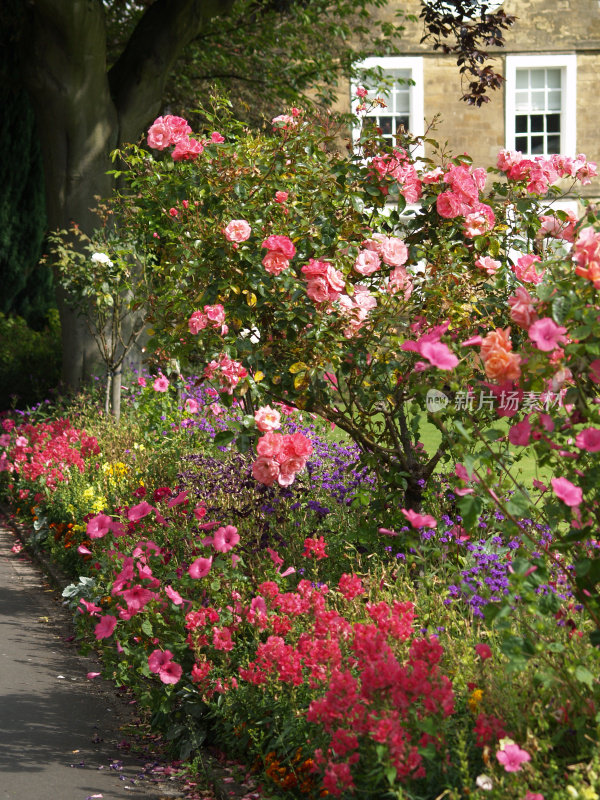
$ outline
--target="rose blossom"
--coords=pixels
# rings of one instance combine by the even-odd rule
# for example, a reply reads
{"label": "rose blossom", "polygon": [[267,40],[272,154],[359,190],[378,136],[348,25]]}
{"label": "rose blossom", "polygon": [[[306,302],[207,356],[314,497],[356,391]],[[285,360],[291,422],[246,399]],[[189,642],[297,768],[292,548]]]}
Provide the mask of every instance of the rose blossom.
{"label": "rose blossom", "polygon": [[366,276],[370,275],[380,269],[381,260],[378,254],[373,250],[362,250],[355,260],[354,269],[359,273]]}
{"label": "rose blossom", "polygon": [[496,272],[501,266],[501,262],[494,259],[488,256],[484,256],[479,258],[475,262],[475,266],[485,271],[489,276],[493,276]]}
{"label": "rose blossom", "polygon": [[261,246],[271,252],[273,251],[279,253],[287,259],[293,258],[296,252],[295,246],[289,237],[282,235],[269,235],[263,242]]}
{"label": "rose blossom", "polygon": [[255,480],[268,486],[271,486],[276,480],[279,474],[279,464],[269,457],[263,456],[259,456],[252,466],[252,473]]}
{"label": "rose blossom", "polygon": [[238,243],[248,240],[251,235],[251,228],[248,222],[244,220],[231,220],[224,230],[224,235],[228,241]]}
{"label": "rose blossom", "polygon": [[258,409],[255,413],[254,417],[259,430],[264,433],[277,429],[281,427],[280,417],[280,413],[276,410],[268,406],[265,406]]}
{"label": "rose blossom", "polygon": [[188,326],[191,334],[196,335],[207,326],[208,321],[206,316],[203,312],[199,311],[194,311],[190,317],[188,322]]}
{"label": "rose blossom", "polygon": [[276,276],[280,274],[289,267],[290,261],[282,253],[275,251],[269,251],[262,260],[262,263],[268,273]]}
{"label": "rose blossom", "polygon": [[167,392],[169,385],[169,381],[164,375],[160,374],[155,380],[153,384],[154,390],[158,392]]}
{"label": "rose blossom", "polygon": [[402,266],[408,260],[408,249],[405,243],[400,239],[396,237],[386,237],[381,244],[381,255],[383,260],[388,266],[397,267]]}
{"label": "rose blossom", "polygon": [[508,302],[510,306],[510,318],[520,327],[526,330],[537,320],[537,315],[535,311],[535,301],[525,287],[520,286],[515,290],[515,294],[508,298]]}

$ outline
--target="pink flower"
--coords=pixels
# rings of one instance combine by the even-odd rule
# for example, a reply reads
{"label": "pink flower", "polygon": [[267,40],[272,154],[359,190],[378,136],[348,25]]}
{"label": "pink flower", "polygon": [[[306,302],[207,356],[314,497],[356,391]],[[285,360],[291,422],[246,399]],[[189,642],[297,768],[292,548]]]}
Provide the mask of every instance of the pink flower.
{"label": "pink flower", "polygon": [[271,235],[262,242],[262,247],[267,249],[270,252],[276,252],[281,254],[284,258],[289,259],[293,258],[296,252],[296,249],[292,241],[286,235]]}
{"label": "pink flower", "polygon": [[222,326],[225,320],[225,310],[222,304],[217,304],[213,305],[204,305],[204,312],[208,321],[216,328]]}
{"label": "pink flower", "polygon": [[171,143],[171,132],[169,126],[164,121],[164,117],[158,117],[150,127],[147,136],[148,146],[153,149],[162,150],[166,149]]}
{"label": "pink flower", "polygon": [[181,595],[170,585],[165,585],[165,592],[171,601],[176,605],[183,605],[183,599]]}
{"label": "pink flower", "polygon": [[443,370],[450,370],[457,366],[459,360],[443,342],[425,342],[420,347],[420,354],[429,361],[433,366]]}
{"label": "pink flower", "polygon": [[212,564],[212,557],[207,558],[199,557],[188,567],[188,574],[194,579],[200,579],[206,577],[210,571]]}
{"label": "pink flower", "polygon": [[489,276],[493,276],[496,272],[501,266],[501,262],[494,259],[488,256],[484,256],[479,258],[475,262],[475,266],[485,271]]}
{"label": "pink flower", "polygon": [[281,434],[271,431],[267,431],[259,440],[256,447],[258,455],[268,458],[274,458],[280,452],[284,439]]}
{"label": "pink flower", "polygon": [[437,520],[430,515],[425,514],[425,515],[420,514],[412,510],[401,509],[401,512],[413,527],[418,529],[424,527],[433,528],[437,526]]}
{"label": "pink flower", "polygon": [[408,249],[405,243],[400,239],[396,237],[385,237],[381,243],[381,256],[385,264],[389,266],[396,267],[404,265],[408,258]]}
{"label": "pink flower", "polygon": [[109,638],[113,633],[118,621],[117,618],[111,615],[107,615],[102,617],[95,627],[95,637],[99,640],[105,638]]}
{"label": "pink flower", "polygon": [[544,800],[544,796],[540,793],[536,793],[530,792],[528,791],[524,797],[523,800]]}
{"label": "pink flower", "polygon": [[199,412],[199,406],[196,400],[192,398],[187,398],[185,402],[185,411],[188,413],[192,413],[194,414]]}
{"label": "pink flower", "polygon": [[98,539],[103,537],[111,530],[112,518],[103,514],[98,514],[98,515],[89,520],[86,527],[86,534],[91,539]]}
{"label": "pink flower", "polygon": [[531,434],[531,425],[528,420],[523,420],[523,421],[512,426],[509,432],[508,438],[511,444],[522,446],[526,446],[529,445]]}
{"label": "pink flower", "polygon": [[577,434],[575,441],[577,447],[578,447],[589,452],[596,452],[600,451],[600,429],[596,428],[585,428]]}
{"label": "pink flower", "polygon": [[169,385],[169,381],[165,376],[161,374],[155,380],[153,384],[154,390],[158,392],[167,392]]}
{"label": "pink flower", "polygon": [[275,195],[275,201],[278,203],[282,204],[286,202],[289,196],[288,192],[282,191],[277,191]]}
{"label": "pink flower", "polygon": [[255,480],[268,486],[270,486],[274,484],[278,477],[280,468],[278,463],[271,457],[263,456],[259,456],[253,464],[252,467],[252,473]]}
{"label": "pink flower", "polygon": [[248,222],[244,220],[231,220],[224,230],[224,235],[228,241],[238,243],[248,240],[251,235],[251,228]]}
{"label": "pink flower", "polygon": [[158,674],[161,681],[166,684],[174,684],[178,682],[182,674],[182,669],[180,665],[172,661],[173,654],[169,650],[163,651],[156,649],[148,656],[148,666],[150,671],[155,674]]}
{"label": "pink flower", "polygon": [[366,88],[362,87],[363,86],[359,86],[356,88],[355,95],[360,98],[362,98],[361,99],[366,97],[368,93]]}
{"label": "pink flower", "polygon": [[520,771],[522,763],[530,761],[531,757],[529,753],[523,750],[516,744],[508,744],[502,749],[496,752],[496,756],[499,762],[503,765],[506,772],[513,772]]}
{"label": "pink flower", "polygon": [[214,533],[213,538],[213,546],[216,551],[224,553],[229,552],[233,547],[239,543],[240,537],[235,526],[227,525],[228,526],[218,528]]}
{"label": "pink flower", "polygon": [[146,501],[142,501],[141,503],[133,507],[128,510],[127,515],[128,519],[133,522],[136,522],[148,515],[154,508]]}
{"label": "pink flower", "polygon": [[516,264],[513,268],[515,274],[518,279],[524,282],[529,282],[535,285],[539,284],[543,278],[545,271],[538,273],[536,270],[536,264],[540,263],[540,259],[537,255],[527,254],[519,257]]}
{"label": "pink flower", "polygon": [[202,330],[207,327],[208,321],[207,317],[203,312],[199,311],[193,312],[188,321],[188,326],[191,334],[196,335]]}
{"label": "pink flower", "polygon": [[537,315],[535,311],[535,301],[525,287],[520,286],[515,290],[515,294],[509,297],[508,301],[510,308],[510,316],[513,321],[522,328],[526,330],[537,320]]}
{"label": "pink flower", "polygon": [[276,410],[268,406],[260,407],[255,413],[254,416],[259,431],[264,433],[272,431],[281,427],[280,417],[280,413]]}
{"label": "pink flower", "polygon": [[492,658],[492,653],[491,649],[488,645],[484,643],[479,644],[475,645],[475,650],[483,662],[487,659]]}
{"label": "pink flower", "polygon": [[137,378],[137,382],[139,386],[144,387],[147,385],[146,379],[142,376],[140,376]]}
{"label": "pink flower", "polygon": [[556,324],[551,318],[546,317],[533,322],[528,332],[530,340],[542,351],[550,351],[567,341],[564,335],[567,333],[567,329]]}
{"label": "pink flower", "polygon": [[290,261],[282,253],[275,251],[269,251],[264,257],[261,262],[268,273],[276,276],[280,274],[289,267]]}
{"label": "pink flower", "polygon": [[554,492],[559,499],[563,501],[566,505],[571,507],[578,506],[582,501],[583,494],[581,488],[574,485],[567,478],[551,478],[551,484]]}
{"label": "pink flower", "polygon": [[225,139],[221,134],[217,132],[213,132],[211,135],[211,142],[214,143],[222,143],[226,140]]}
{"label": "pink flower", "polygon": [[354,269],[359,273],[366,276],[370,275],[380,269],[381,260],[377,252],[370,250],[362,250],[355,260]]}

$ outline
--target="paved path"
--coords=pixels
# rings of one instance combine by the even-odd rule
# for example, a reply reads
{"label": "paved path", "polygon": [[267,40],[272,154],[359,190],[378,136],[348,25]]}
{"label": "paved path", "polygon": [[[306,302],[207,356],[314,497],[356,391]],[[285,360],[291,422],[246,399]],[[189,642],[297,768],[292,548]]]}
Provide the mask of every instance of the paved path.
{"label": "paved path", "polygon": [[149,754],[139,756],[123,742],[126,738],[119,728],[129,720],[132,710],[109,683],[100,678],[91,681],[86,678],[87,672],[100,671],[96,660],[78,655],[75,645],[67,641],[72,633],[68,612],[62,607],[58,593],[49,588],[38,570],[25,555],[10,552],[17,539],[3,524],[0,516],[0,800],[86,800],[91,797],[118,800],[135,797],[150,800],[180,796],[175,787],[166,783],[157,786],[158,774]]}

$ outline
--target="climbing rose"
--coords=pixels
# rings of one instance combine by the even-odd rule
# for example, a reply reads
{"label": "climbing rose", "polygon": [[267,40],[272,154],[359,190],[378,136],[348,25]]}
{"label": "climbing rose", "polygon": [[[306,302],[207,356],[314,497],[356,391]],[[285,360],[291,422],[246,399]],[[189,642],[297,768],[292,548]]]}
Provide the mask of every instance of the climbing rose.
{"label": "climbing rose", "polygon": [[247,221],[243,220],[231,220],[224,230],[224,235],[228,241],[238,243],[248,240],[251,234],[251,228]]}

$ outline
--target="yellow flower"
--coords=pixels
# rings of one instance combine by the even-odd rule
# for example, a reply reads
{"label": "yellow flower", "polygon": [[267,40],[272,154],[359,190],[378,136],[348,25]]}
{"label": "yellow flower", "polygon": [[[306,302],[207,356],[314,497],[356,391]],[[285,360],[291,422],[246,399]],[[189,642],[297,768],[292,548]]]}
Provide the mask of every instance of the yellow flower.
{"label": "yellow flower", "polygon": [[475,689],[471,694],[468,700],[468,704],[469,708],[473,714],[477,713],[478,709],[483,697],[483,691],[480,689]]}

